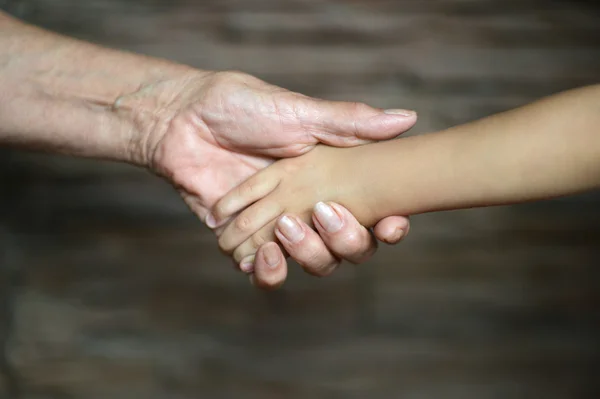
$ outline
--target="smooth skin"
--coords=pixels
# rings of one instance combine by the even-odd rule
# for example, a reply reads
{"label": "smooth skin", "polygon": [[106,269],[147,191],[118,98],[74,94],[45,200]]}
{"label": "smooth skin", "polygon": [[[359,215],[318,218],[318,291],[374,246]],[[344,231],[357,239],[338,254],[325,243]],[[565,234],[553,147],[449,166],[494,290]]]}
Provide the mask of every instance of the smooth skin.
{"label": "smooth skin", "polygon": [[301,157],[279,161],[238,186],[219,201],[213,210],[216,219],[224,219],[241,212],[220,234],[220,247],[239,261],[252,256],[265,242],[286,241],[276,221],[282,217],[289,229],[301,221],[314,224],[319,229],[323,228],[318,218],[312,217],[313,209],[322,210],[331,207],[335,213],[344,213],[343,204],[364,226],[373,226],[386,215],[401,214],[412,215],[427,212],[518,203],[552,198],[600,188],[600,84],[557,94],[524,107],[440,132],[346,149],[321,146]]}

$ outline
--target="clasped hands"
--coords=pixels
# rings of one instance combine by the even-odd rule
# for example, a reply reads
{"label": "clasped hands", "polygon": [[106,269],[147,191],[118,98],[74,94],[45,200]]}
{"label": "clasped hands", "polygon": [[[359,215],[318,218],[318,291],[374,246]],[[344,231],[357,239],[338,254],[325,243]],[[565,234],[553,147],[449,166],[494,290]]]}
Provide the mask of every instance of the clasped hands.
{"label": "clasped hands", "polygon": [[[310,152],[320,143],[336,147],[354,147],[374,141],[391,139],[410,129],[416,122],[416,113],[403,110],[381,110],[359,103],[326,101],[312,98],[271,85],[251,76],[236,72],[192,72],[177,79],[162,82],[119,99],[119,107],[136,110],[142,115],[147,109],[153,109],[154,121],[145,128],[145,137],[140,144],[144,160],[154,172],[166,178],[176,187],[191,210],[220,236],[233,219],[236,224],[253,223],[246,218],[217,219],[213,211],[215,204],[229,192],[260,171],[279,159],[296,157]],[[250,275],[254,284],[262,288],[277,288],[284,282],[287,274],[286,256],[292,256],[308,273],[318,276],[330,275],[344,259],[354,263],[365,262],[377,249],[377,239],[389,243],[397,243],[407,234],[409,227],[408,219],[400,216],[389,217],[374,224],[373,233],[361,225],[347,209],[336,203],[318,203],[311,218],[285,214],[272,221],[278,244],[260,235],[250,245],[258,250],[246,257],[244,251],[231,252],[237,267]]]}

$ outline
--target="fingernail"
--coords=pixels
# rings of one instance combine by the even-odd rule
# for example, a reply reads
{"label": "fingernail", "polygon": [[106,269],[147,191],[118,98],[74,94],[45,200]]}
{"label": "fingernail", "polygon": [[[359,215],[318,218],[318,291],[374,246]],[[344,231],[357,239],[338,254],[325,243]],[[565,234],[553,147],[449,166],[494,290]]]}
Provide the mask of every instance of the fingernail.
{"label": "fingernail", "polygon": [[269,245],[264,248],[264,257],[267,264],[269,266],[273,269],[274,269],[279,265],[280,259],[278,248],[276,245]]}
{"label": "fingernail", "polygon": [[214,229],[217,225],[216,219],[215,218],[212,214],[208,214],[208,215],[206,218],[205,223],[209,228]]}
{"label": "fingernail", "polygon": [[339,215],[335,212],[333,208],[322,202],[318,202],[315,207],[315,214],[318,220],[327,232],[331,233],[335,233],[341,230],[343,223]]}
{"label": "fingernail", "polygon": [[255,256],[253,255],[245,258],[244,258],[240,264],[240,268],[243,272],[248,273],[252,272],[254,268]]}
{"label": "fingernail", "polygon": [[278,225],[280,232],[284,235],[286,239],[292,243],[297,243],[301,241],[305,237],[305,233],[299,224],[294,220],[291,217],[285,216],[279,220]]}
{"label": "fingernail", "polygon": [[397,109],[389,109],[384,111],[385,114],[392,115],[397,115],[407,117],[415,116],[416,112],[411,110]]}

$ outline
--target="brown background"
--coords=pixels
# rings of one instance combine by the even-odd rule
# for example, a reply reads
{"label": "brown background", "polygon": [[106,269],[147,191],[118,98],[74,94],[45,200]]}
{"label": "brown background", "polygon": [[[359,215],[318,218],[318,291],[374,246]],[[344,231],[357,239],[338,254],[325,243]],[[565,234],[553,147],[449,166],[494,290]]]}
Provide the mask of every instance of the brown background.
{"label": "brown background", "polygon": [[[269,295],[254,291],[218,252],[212,235],[196,222],[170,187],[146,173],[126,166],[4,151],[0,155],[1,200],[0,341],[6,348],[0,351],[0,397],[49,398],[405,398],[409,399],[500,398],[590,399],[600,397],[600,206],[597,194],[528,205],[415,216],[412,234],[402,246],[382,248],[374,260],[359,268],[347,266],[333,278],[318,281],[294,269],[284,290]],[[173,59],[207,69],[239,69],[294,90],[323,98],[361,100],[380,107],[411,107],[421,113],[417,133],[439,129],[516,106],[556,91],[600,81],[600,10],[594,1],[476,0],[32,0],[1,2],[14,13],[49,28],[104,44]]]}

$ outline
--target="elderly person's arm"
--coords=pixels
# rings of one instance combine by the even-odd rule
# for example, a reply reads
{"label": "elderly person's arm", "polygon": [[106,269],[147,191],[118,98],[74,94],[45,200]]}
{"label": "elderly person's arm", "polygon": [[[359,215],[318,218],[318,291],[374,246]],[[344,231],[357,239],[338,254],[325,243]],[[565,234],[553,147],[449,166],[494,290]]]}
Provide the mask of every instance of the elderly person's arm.
{"label": "elderly person's arm", "polygon": [[[146,168],[170,181],[182,195],[188,206],[204,221],[214,203],[226,192],[276,159],[304,154],[320,142],[336,146],[351,146],[397,136],[414,125],[417,116],[411,112],[378,110],[362,104],[333,102],[314,99],[276,87],[242,73],[203,71],[168,61],[106,48],[52,33],[26,24],[0,12],[0,144],[69,155],[126,162]],[[305,226],[305,234],[297,240],[291,240],[287,248],[309,271],[320,273],[345,257],[360,261],[375,250],[375,243],[367,232],[348,214],[341,225],[321,238]],[[380,237],[391,241],[399,228],[407,229],[406,218],[394,218],[383,223],[389,230]],[[277,264],[285,269],[285,259]]]}

